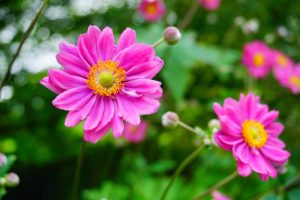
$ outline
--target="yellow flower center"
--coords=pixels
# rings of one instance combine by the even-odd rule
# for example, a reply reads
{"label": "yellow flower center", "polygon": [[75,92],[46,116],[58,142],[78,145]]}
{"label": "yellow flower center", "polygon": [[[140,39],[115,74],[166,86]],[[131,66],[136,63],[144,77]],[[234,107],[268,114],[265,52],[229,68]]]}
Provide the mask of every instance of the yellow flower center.
{"label": "yellow flower center", "polygon": [[282,68],[286,67],[286,66],[288,62],[287,58],[283,55],[279,55],[276,60],[277,62],[280,66],[280,67],[284,67]]}
{"label": "yellow flower center", "polygon": [[158,9],[158,7],[156,3],[155,2],[151,2],[147,4],[146,7],[146,12],[151,15],[157,14],[156,13]]}
{"label": "yellow flower center", "polygon": [[265,60],[264,55],[260,53],[256,53],[253,58],[253,62],[256,67],[261,67],[263,65]]}
{"label": "yellow flower center", "polygon": [[300,89],[300,77],[295,76],[291,76],[289,80],[291,84],[295,85],[296,86]]}
{"label": "yellow flower center", "polygon": [[264,146],[266,144],[268,136],[266,131],[265,130],[263,125],[259,122],[255,120],[245,120],[243,124],[242,125],[242,132],[245,142],[251,147],[260,148]]}
{"label": "yellow flower center", "polygon": [[110,61],[100,61],[96,64],[91,66],[88,75],[86,83],[90,89],[94,91],[94,93],[103,96],[107,96],[116,95],[122,87],[123,89],[124,87],[124,83],[123,83],[126,77],[126,71],[120,66],[118,66],[118,63],[108,60]]}

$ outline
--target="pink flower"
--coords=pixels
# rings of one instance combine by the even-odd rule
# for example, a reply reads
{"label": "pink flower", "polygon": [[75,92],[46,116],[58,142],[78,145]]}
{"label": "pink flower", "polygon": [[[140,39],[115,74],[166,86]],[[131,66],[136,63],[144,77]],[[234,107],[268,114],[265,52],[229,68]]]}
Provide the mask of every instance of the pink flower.
{"label": "pink flower", "polygon": [[300,64],[297,64],[292,70],[291,69],[289,73],[286,77],[287,87],[295,94],[300,94]]}
{"label": "pink flower", "polygon": [[283,53],[279,51],[275,50],[273,50],[273,71],[275,78],[279,81],[282,86],[287,86],[288,84],[287,77],[290,73],[292,69],[294,64],[292,60],[289,58]]}
{"label": "pink flower", "polygon": [[136,34],[134,30],[127,28],[121,35],[117,43],[114,42],[114,36],[111,28],[107,27],[101,31],[97,26],[89,26],[87,33],[81,34],[78,39],[78,44],[76,45],[65,43],[60,44],[60,51],[57,56],[58,63],[62,65],[63,69],[50,69],[48,72],[48,77],[43,78],[40,83],[59,95],[52,102],[55,107],[64,110],[69,111],[64,124],[68,127],[72,127],[84,120],[84,140],[95,143],[100,139],[111,129],[116,138],[121,136],[124,128],[124,124],[123,120],[131,124],[136,125],[140,124],[140,115],[146,115],[155,113],[158,109],[160,105],[158,100],[162,95],[161,83],[152,79],[161,69],[163,65],[163,61],[155,55],[155,52],[152,46],[136,42]]}
{"label": "pink flower", "polygon": [[153,22],[156,21],[160,20],[165,13],[165,5],[163,1],[164,0],[142,0],[140,3],[139,7],[138,9],[143,18],[147,21]]}
{"label": "pink flower", "polygon": [[250,74],[255,77],[260,78],[261,78],[265,77],[270,70],[272,66],[272,56],[271,52],[266,44],[262,42],[258,41],[253,41],[255,42],[248,43],[244,46],[242,60],[242,64],[244,64],[247,68]]}
{"label": "pink flower", "polygon": [[212,193],[212,196],[213,200],[230,200],[230,198],[228,197],[216,190],[215,189]]}
{"label": "pink flower", "polygon": [[148,126],[147,122],[142,121],[138,126],[135,126],[128,123],[125,126],[123,134],[123,137],[127,140],[133,143],[138,143],[142,141],[145,137],[147,130]]}
{"label": "pink flower", "polygon": [[282,124],[275,121],[278,117],[279,113],[275,110],[270,111],[267,105],[260,104],[260,98],[250,93],[246,97],[241,93],[239,101],[237,101],[231,98],[226,99],[223,107],[218,104],[214,104],[214,111],[217,115],[221,124],[221,129],[214,134],[214,141],[222,148],[228,151],[232,151],[234,157],[237,162],[237,167],[238,173],[242,176],[249,176],[253,171],[258,173],[263,181],[267,181],[269,176],[273,178],[277,176],[278,172],[277,170],[278,166],[282,166],[286,163],[290,153],[283,149],[286,145],[278,138],[284,128]]}
{"label": "pink flower", "polygon": [[207,10],[212,10],[210,11],[218,9],[220,5],[220,0],[199,0],[200,5]]}

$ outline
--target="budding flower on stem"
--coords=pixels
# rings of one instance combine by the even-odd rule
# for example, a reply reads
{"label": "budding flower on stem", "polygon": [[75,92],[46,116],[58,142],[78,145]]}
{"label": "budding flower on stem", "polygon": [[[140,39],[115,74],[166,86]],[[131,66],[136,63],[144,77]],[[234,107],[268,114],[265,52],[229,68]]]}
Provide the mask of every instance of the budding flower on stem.
{"label": "budding flower on stem", "polygon": [[168,27],[164,30],[164,31],[163,35],[164,39],[167,44],[172,45],[176,44],[181,38],[181,34],[179,30],[175,27],[174,26],[170,26]]}
{"label": "budding flower on stem", "polygon": [[20,181],[20,180],[19,176],[15,173],[11,172],[13,173],[8,173],[5,178],[6,180],[6,186],[10,187],[14,187],[18,185]]}
{"label": "budding flower on stem", "polygon": [[208,126],[209,128],[215,132],[215,130],[219,130],[220,128],[220,124],[219,120],[215,119],[213,119],[209,121]]}
{"label": "budding flower on stem", "polygon": [[177,125],[179,121],[179,116],[174,112],[169,112],[171,111],[167,112],[162,116],[162,125],[166,127],[175,127]]}
{"label": "budding flower on stem", "polygon": [[6,165],[7,163],[7,158],[4,154],[0,153],[0,168]]}

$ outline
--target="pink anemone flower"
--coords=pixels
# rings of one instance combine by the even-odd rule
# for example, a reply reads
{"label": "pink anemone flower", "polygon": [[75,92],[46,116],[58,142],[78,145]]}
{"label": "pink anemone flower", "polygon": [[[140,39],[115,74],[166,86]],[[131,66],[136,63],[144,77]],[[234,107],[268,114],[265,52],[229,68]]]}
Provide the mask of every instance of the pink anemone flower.
{"label": "pink anemone flower", "polygon": [[220,1],[222,0],[199,0],[200,5],[207,10],[213,11],[214,10],[218,9],[220,5]]}
{"label": "pink anemone flower", "polygon": [[215,189],[212,193],[212,199],[215,200],[231,200],[231,199],[223,194],[216,190]]}
{"label": "pink anemone flower", "polygon": [[214,106],[214,110],[220,121],[222,129],[214,134],[214,140],[221,148],[228,151],[232,151],[234,157],[237,162],[237,167],[238,173],[242,176],[248,176],[253,172],[258,173],[263,181],[267,181],[269,177],[275,178],[278,173],[278,166],[282,166],[285,165],[290,154],[288,151],[284,150],[285,144],[278,138],[284,128],[282,124],[275,121],[278,117],[279,113],[275,110],[270,111],[267,105],[260,104],[260,98],[251,93],[245,96],[241,93],[239,101],[229,98],[225,100],[223,107],[215,102]]}
{"label": "pink anemone flower", "polygon": [[292,92],[292,93],[296,94],[300,94],[300,64],[296,64],[298,65],[295,65],[293,69],[291,70],[289,74],[286,78],[287,86]]}
{"label": "pink anemone flower", "polygon": [[145,138],[148,126],[147,122],[143,121],[137,126],[133,126],[135,125],[129,124],[130,123],[125,124],[124,132],[123,133],[123,137],[130,142],[134,143],[138,143],[144,140],[144,138]]}
{"label": "pink anemone flower", "polygon": [[242,63],[246,66],[248,70],[251,75],[257,78],[264,78],[272,68],[272,58],[273,58],[270,50],[266,44],[260,41],[255,41],[246,44],[243,49]]}
{"label": "pink anemone flower", "polygon": [[275,50],[273,50],[273,73],[275,77],[280,83],[281,85],[286,86],[287,86],[286,78],[291,71],[293,67],[294,64],[292,60],[289,58],[283,53],[279,51]]}
{"label": "pink anemone flower", "polygon": [[101,31],[97,26],[89,26],[87,33],[82,34],[79,36],[77,45],[65,43],[60,43],[60,51],[56,57],[59,64],[62,65],[63,69],[50,69],[47,76],[41,80],[41,84],[59,95],[52,102],[55,107],[69,112],[64,123],[68,127],[73,127],[84,119],[84,140],[95,144],[100,139],[111,129],[116,138],[121,136],[124,128],[124,121],[137,126],[140,122],[140,115],[146,115],[155,113],[158,109],[160,105],[159,99],[162,95],[161,83],[152,79],[161,69],[163,65],[163,61],[155,55],[155,52],[152,46],[136,42],[136,32],[128,27],[121,35],[117,44],[115,44],[113,32],[111,28],[107,27]]}
{"label": "pink anemone flower", "polygon": [[153,22],[161,19],[165,13],[165,5],[163,1],[164,0],[142,0],[140,3],[139,7],[138,9],[142,17],[147,21]]}

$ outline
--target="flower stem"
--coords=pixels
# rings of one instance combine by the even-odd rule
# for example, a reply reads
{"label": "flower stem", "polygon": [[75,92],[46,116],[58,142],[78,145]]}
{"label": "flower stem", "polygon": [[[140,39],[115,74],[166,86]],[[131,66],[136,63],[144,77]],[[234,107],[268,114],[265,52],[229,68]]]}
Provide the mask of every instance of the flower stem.
{"label": "flower stem", "polygon": [[84,156],[85,142],[83,139],[81,145],[80,143],[80,148],[78,157],[76,165],[75,174],[71,196],[71,200],[75,200],[79,198],[77,198],[78,192],[78,188],[80,181],[80,175],[83,159]]}
{"label": "flower stem", "polygon": [[179,121],[178,124],[179,125],[187,130],[196,134],[197,134],[197,133],[194,128],[193,128],[181,121]]}
{"label": "flower stem", "polygon": [[164,200],[169,190],[175,179],[182,171],[184,169],[197,157],[199,153],[203,148],[205,146],[201,145],[200,146],[185,158],[176,169],[174,174],[172,176],[170,180],[164,190],[160,198],[160,200]]}
{"label": "flower stem", "polygon": [[3,79],[0,84],[0,90],[4,85],[7,80],[8,82],[8,80],[10,76],[12,67],[15,61],[19,55],[20,52],[26,40],[27,40],[31,33],[34,27],[42,13],[42,12],[46,6],[48,2],[48,0],[44,0],[39,9],[35,15],[35,16],[31,22],[29,26],[24,34],[22,39],[21,42],[20,42],[16,52],[13,57],[7,68],[7,70],[5,74]]}
{"label": "flower stem", "polygon": [[208,195],[213,191],[225,185],[230,182],[238,176],[238,174],[236,171],[234,172],[227,177],[222,180],[213,186],[203,193],[198,196],[197,196],[192,200],[198,200],[202,199],[206,196]]}
{"label": "flower stem", "polygon": [[181,30],[186,28],[191,22],[196,13],[199,6],[198,3],[199,5],[198,1],[200,0],[194,0],[192,4],[191,5],[191,6],[187,11],[182,21],[179,23],[178,28],[181,29]]}
{"label": "flower stem", "polygon": [[161,38],[151,46],[154,48],[155,48],[161,44],[163,41],[164,43],[164,38],[163,37]]}

